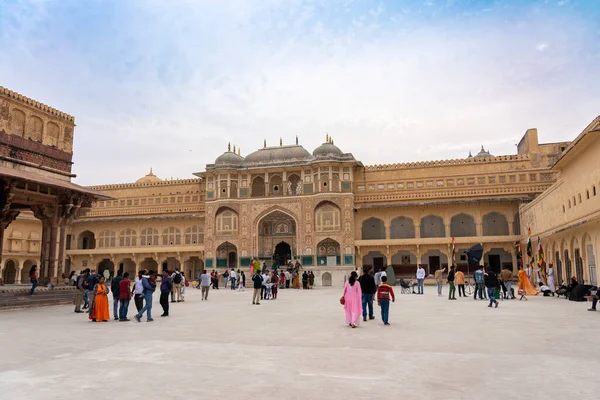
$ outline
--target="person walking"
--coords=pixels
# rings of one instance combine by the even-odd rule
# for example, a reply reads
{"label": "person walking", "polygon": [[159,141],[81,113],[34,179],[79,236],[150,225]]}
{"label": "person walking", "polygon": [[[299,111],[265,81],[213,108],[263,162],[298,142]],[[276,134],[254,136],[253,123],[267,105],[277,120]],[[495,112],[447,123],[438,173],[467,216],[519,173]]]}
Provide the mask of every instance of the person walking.
{"label": "person walking", "polygon": [[109,290],[105,284],[105,279],[103,275],[98,275],[98,283],[94,286],[93,291],[95,294],[93,303],[90,307],[89,319],[94,322],[100,321],[103,322],[107,322],[110,318],[108,302],[108,296]]}
{"label": "person walking", "polygon": [[278,272],[277,271],[273,271],[271,278],[271,282],[272,288],[271,286],[272,298],[273,300],[277,299],[278,290],[279,286],[279,281],[280,281]]}
{"label": "person walking", "polygon": [[182,275],[178,268],[177,267],[175,271],[171,276],[173,284],[172,289],[173,295],[172,302],[181,302],[181,286],[183,279]]}
{"label": "person walking", "polygon": [[494,291],[499,287],[499,282],[495,273],[491,268],[488,268],[485,277],[485,285],[487,289],[487,293],[490,301],[488,307],[492,307],[495,302],[495,308],[497,308],[499,304],[494,295]]}
{"label": "person walking", "polygon": [[359,325],[362,312],[362,293],[360,285],[357,281],[358,275],[356,271],[352,271],[349,279],[345,282],[343,296],[344,302],[343,300],[346,324],[355,329]]}
{"label": "person walking", "polygon": [[262,284],[260,298],[262,301],[263,299],[267,300],[267,285],[270,281],[270,277],[267,273],[266,269],[264,268],[261,276],[262,280]]}
{"label": "person walking", "polygon": [[259,300],[263,298],[264,290],[265,290],[265,286],[263,286],[263,280],[264,280],[260,273],[260,270],[257,270],[252,276],[253,286],[254,292],[253,290],[253,295],[252,304],[260,305],[260,301]]}
{"label": "person walking", "polygon": [[363,321],[367,321],[367,308],[368,312],[369,320],[375,319],[374,314],[373,305],[373,301],[374,297],[377,292],[377,288],[374,277],[370,273],[371,267],[363,267],[363,273],[358,279],[360,284],[362,295],[361,294],[362,311]]}
{"label": "person walking", "polygon": [[95,297],[97,293],[95,289],[94,289],[98,283],[99,281],[100,275],[95,272],[97,271],[93,270],[92,270],[86,280],[88,289],[88,297],[89,305],[88,312],[90,315],[92,311],[94,306]]}
{"label": "person walking", "polygon": [[164,271],[162,281],[160,287],[160,303],[162,307],[163,311],[162,317],[169,316],[169,294],[173,289],[173,279],[169,275],[168,271]]}
{"label": "person walking", "polygon": [[131,283],[129,279],[129,272],[125,272],[122,278],[119,283],[119,301],[120,305],[119,312],[119,321],[125,322],[130,320],[127,317],[128,313],[128,309],[131,297],[130,287]]}
{"label": "person walking", "polygon": [[181,288],[180,290],[181,302],[185,302],[185,294],[187,283],[185,273],[185,271],[181,271],[182,279]]}
{"label": "person walking", "polygon": [[290,288],[290,283],[292,275],[291,274],[288,269],[284,272],[285,280],[285,288],[288,289]]}
{"label": "person walking", "polygon": [[449,286],[449,295],[448,299],[451,300],[456,300],[455,293],[456,289],[455,288],[455,277],[454,266],[453,264],[450,268],[447,278],[447,279]]}
{"label": "person walking", "polygon": [[482,300],[484,299],[485,282],[485,278],[484,267],[480,266],[474,273],[475,287],[474,292],[473,299],[476,300],[479,293],[479,299]]}
{"label": "person walking", "polygon": [[425,269],[420,265],[419,265],[417,270],[416,275],[418,286],[418,294],[423,295],[424,293],[424,289],[423,287],[426,274]]}
{"label": "person walking", "polygon": [[38,284],[38,276],[37,267],[36,265],[32,265],[30,269],[29,274],[30,282],[32,285],[30,292],[30,296],[33,296],[36,288],[37,288]]}
{"label": "person walking", "polygon": [[246,277],[244,271],[241,271],[239,274],[239,278],[238,291],[245,291]]}
{"label": "person walking", "polygon": [[309,272],[308,281],[309,289],[312,289],[314,285],[314,279],[315,277],[312,271]]}
{"label": "person walking", "polygon": [[552,293],[553,298],[554,297],[556,290],[555,276],[554,273],[553,264],[549,264],[547,274],[547,285]]}
{"label": "person walking", "polygon": [[393,289],[387,282],[387,276],[382,276],[382,282],[377,289],[377,298],[378,304],[381,308],[381,314],[384,325],[389,325],[389,310],[390,300],[395,303],[395,295]]}
{"label": "person walking", "polygon": [[145,311],[147,316],[147,322],[152,322],[153,320],[151,314],[153,297],[153,293],[156,289],[156,285],[153,278],[154,276],[154,271],[150,270],[147,277],[145,276],[142,278],[143,292],[145,303],[144,307],[134,316],[137,322],[141,322],[141,318]]}
{"label": "person walking", "polygon": [[84,284],[87,278],[87,270],[84,270],[77,278],[76,285],[77,289],[77,293],[75,303],[75,308],[74,312],[77,313],[83,313],[82,309],[81,309],[84,297],[85,290],[84,288]]}
{"label": "person walking", "polygon": [[[500,278],[503,284],[506,289],[506,291],[504,294],[504,298],[507,299],[511,298],[512,299],[516,298],[517,297],[513,295],[512,284],[513,273],[511,268],[507,267],[506,267],[501,271],[500,276]],[[551,287],[550,285],[547,286]]]}
{"label": "person walking", "polygon": [[227,288],[228,284],[229,276],[230,276],[228,271],[226,269],[225,271],[222,275],[224,280],[224,288]]}
{"label": "person walking", "polygon": [[203,301],[208,299],[208,295],[211,283],[211,275],[206,272],[208,271],[204,270],[203,271],[200,277],[201,293],[201,300]]}
{"label": "person walking", "polygon": [[229,277],[230,280],[231,290],[235,290],[236,289],[236,285],[237,275],[233,267],[231,269]]}
{"label": "person walking", "polygon": [[459,298],[460,297],[466,297],[465,288],[465,277],[463,272],[457,266],[455,274],[455,283],[458,287]]}
{"label": "person walking", "polygon": [[201,270],[197,272],[197,282],[196,289],[201,289],[201,276],[203,271]]}
{"label": "person walking", "polygon": [[438,293],[438,296],[442,296],[443,280],[443,273],[445,272],[445,268],[441,269],[436,270],[434,276],[436,281]]}
{"label": "person walking", "polygon": [[138,312],[143,308],[143,302],[144,298],[143,293],[143,285],[142,281],[144,276],[144,270],[139,270],[138,275],[134,281],[134,285],[132,291],[133,296],[135,305]]}
{"label": "person walking", "polygon": [[308,289],[308,286],[309,276],[307,271],[304,271],[302,275],[302,285],[303,289]]}
{"label": "person walking", "polygon": [[111,289],[113,300],[113,314],[114,320],[119,320],[118,306],[120,301],[120,282],[123,278],[120,268],[116,275],[111,281]]}

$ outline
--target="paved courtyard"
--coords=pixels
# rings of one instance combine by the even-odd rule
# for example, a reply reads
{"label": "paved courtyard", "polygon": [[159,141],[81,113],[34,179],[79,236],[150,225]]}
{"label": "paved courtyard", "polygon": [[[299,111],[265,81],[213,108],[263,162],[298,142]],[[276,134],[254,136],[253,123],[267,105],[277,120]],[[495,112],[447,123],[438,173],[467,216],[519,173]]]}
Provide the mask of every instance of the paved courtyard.
{"label": "paved courtyard", "polygon": [[378,317],[354,330],[344,325],[343,309],[338,303],[341,289],[320,288],[310,291],[282,290],[278,301],[263,301],[260,306],[251,306],[251,292],[211,291],[209,302],[201,302],[199,291],[188,289],[187,302],[173,305],[170,318],[160,318],[160,307],[155,295],[155,323],[127,322],[92,323],[65,306],[0,313],[0,398],[9,400],[117,398],[138,399],[375,399],[386,398],[435,399],[530,399],[534,398],[587,399],[597,396],[600,386],[597,375],[600,355],[599,314],[586,312],[587,304],[537,297],[525,302],[503,301],[498,309],[489,309],[484,302],[462,299],[452,302],[436,296],[432,287],[426,287],[427,295],[400,295],[391,308],[391,326],[385,328]]}

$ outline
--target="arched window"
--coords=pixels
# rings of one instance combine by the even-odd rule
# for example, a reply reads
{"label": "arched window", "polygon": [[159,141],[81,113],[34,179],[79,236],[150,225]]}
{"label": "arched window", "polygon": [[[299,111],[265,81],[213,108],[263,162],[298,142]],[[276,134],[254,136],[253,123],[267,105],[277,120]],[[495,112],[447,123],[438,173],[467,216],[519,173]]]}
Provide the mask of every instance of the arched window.
{"label": "arched window", "polygon": [[13,109],[11,113],[11,120],[10,131],[13,135],[17,135],[23,137],[25,133],[25,113],[17,109]]}
{"label": "arched window", "polygon": [[197,226],[193,226],[188,228],[187,228],[185,232],[185,237],[184,241],[185,245],[192,245],[196,244],[203,243],[204,236],[203,234],[203,230]]}
{"label": "arched window", "polygon": [[483,236],[492,236],[509,235],[508,223],[505,216],[497,212],[493,212],[486,214],[483,218]]}
{"label": "arched window", "polygon": [[265,193],[265,183],[263,178],[259,176],[253,178],[252,182],[251,195],[253,197],[264,197]]}
{"label": "arched window", "polygon": [[341,215],[340,210],[336,205],[329,203],[325,203],[319,206],[318,206],[315,212],[316,228],[317,232],[332,231],[336,231],[340,230],[341,226]]}
{"label": "arched window", "polygon": [[302,184],[300,176],[296,174],[292,174],[288,176],[287,189],[287,195],[298,195],[302,194]]}
{"label": "arched window", "polygon": [[44,144],[51,146],[58,147],[59,141],[59,131],[60,131],[59,127],[56,123],[50,122],[47,124],[47,128],[46,133],[44,140]]}
{"label": "arched window", "polygon": [[456,237],[462,237],[477,236],[476,228],[474,218],[470,215],[462,213],[452,217],[451,222],[451,235],[454,235]]}
{"label": "arched window", "polygon": [[43,123],[42,119],[36,116],[30,116],[28,120],[28,129],[25,135],[32,140],[42,142],[43,134]]}
{"label": "arched window", "polygon": [[392,219],[390,229],[390,239],[402,239],[415,238],[415,230],[414,223],[412,219],[408,217],[401,216],[396,218]]}
{"label": "arched window", "polygon": [[225,210],[218,214],[216,218],[216,231],[219,233],[230,233],[237,232],[238,222],[238,217],[236,213],[230,210]]}
{"label": "arched window", "polygon": [[132,247],[137,246],[137,240],[136,231],[128,228],[120,232],[119,241],[121,247]]}
{"label": "arched window", "polygon": [[380,219],[372,217],[362,222],[362,231],[361,238],[364,240],[369,240],[384,239],[386,238],[385,227],[384,222]]}
{"label": "arched window", "polygon": [[103,231],[99,234],[98,243],[98,247],[101,248],[115,247],[116,245],[116,237],[115,232],[106,230],[107,231]]}
{"label": "arched window", "polygon": [[139,243],[143,246],[158,246],[159,244],[159,234],[158,230],[151,228],[147,228],[141,231],[141,243]]}
{"label": "arched window", "polygon": [[426,238],[445,237],[445,226],[442,218],[438,216],[432,215],[421,218],[420,229],[422,238]]}
{"label": "arched window", "polygon": [[273,175],[275,176],[270,176],[269,181],[270,191],[269,195],[272,196],[280,196],[282,195],[284,190],[283,185],[282,177],[278,175]]}
{"label": "arched window", "polygon": [[163,240],[162,238],[163,245],[181,245],[181,232],[178,228],[172,227],[170,227],[163,230]]}

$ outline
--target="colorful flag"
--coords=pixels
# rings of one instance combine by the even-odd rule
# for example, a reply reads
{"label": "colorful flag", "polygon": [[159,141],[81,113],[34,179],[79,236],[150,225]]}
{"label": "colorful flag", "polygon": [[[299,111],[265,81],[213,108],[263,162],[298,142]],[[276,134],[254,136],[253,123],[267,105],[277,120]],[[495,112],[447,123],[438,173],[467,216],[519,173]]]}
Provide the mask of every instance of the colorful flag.
{"label": "colorful flag", "polygon": [[540,269],[541,269],[543,275],[545,272],[545,258],[543,249],[541,244],[541,240],[539,236],[538,237],[538,264]]}
{"label": "colorful flag", "polygon": [[452,236],[451,251],[452,263],[455,264],[456,260],[456,253],[455,242],[455,238],[453,234]]}
{"label": "colorful flag", "polygon": [[533,266],[535,263],[535,258],[533,254],[531,239],[531,230],[532,229],[528,228],[527,251],[527,254],[529,258],[529,263],[533,268]]}
{"label": "colorful flag", "polygon": [[520,240],[515,243],[516,252],[517,256],[517,265],[523,267],[522,252],[522,248]]}

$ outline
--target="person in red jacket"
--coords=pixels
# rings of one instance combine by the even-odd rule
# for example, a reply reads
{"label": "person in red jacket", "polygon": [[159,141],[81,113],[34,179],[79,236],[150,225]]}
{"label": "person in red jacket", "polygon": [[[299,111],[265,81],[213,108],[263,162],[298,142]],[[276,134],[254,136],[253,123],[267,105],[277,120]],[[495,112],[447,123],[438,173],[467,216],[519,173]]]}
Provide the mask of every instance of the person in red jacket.
{"label": "person in red jacket", "polygon": [[388,321],[390,300],[395,303],[395,295],[393,289],[387,282],[387,277],[382,275],[381,279],[382,283],[378,286],[377,293],[377,298],[378,304],[381,308],[381,314],[384,325],[390,325]]}

